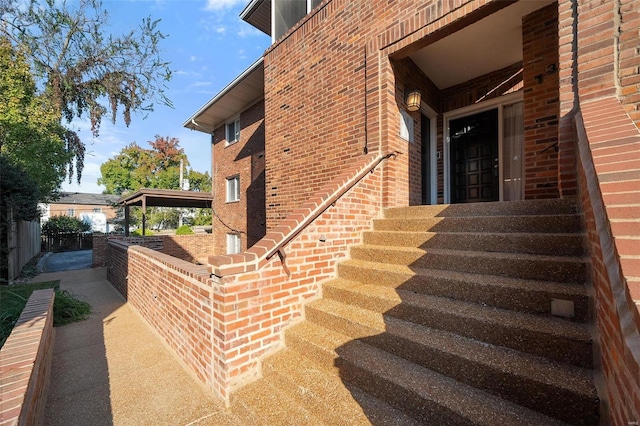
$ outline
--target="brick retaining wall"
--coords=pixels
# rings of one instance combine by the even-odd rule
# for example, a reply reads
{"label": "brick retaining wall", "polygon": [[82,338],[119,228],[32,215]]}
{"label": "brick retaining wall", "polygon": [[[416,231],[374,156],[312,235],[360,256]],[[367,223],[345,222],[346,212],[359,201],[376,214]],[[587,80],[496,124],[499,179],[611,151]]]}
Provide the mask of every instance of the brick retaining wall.
{"label": "brick retaining wall", "polygon": [[54,293],[53,289],[36,290],[31,295],[16,325],[0,351],[0,425],[30,425],[42,423],[46,400],[53,348],[53,309]]}

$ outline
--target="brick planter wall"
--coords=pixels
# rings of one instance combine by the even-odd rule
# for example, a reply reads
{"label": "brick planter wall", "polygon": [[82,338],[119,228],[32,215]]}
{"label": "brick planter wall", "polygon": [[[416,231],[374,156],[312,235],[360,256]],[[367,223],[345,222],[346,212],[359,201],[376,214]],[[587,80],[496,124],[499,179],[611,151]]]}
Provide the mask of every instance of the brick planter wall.
{"label": "brick planter wall", "polygon": [[38,424],[42,422],[46,400],[53,346],[53,309],[54,293],[53,289],[35,290],[30,297],[16,325],[0,351],[0,425],[27,425]]}

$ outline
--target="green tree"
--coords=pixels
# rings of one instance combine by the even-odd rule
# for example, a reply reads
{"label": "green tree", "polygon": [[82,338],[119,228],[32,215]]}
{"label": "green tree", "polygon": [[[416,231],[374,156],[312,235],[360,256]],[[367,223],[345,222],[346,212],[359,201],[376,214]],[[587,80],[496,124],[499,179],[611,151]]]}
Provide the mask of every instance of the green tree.
{"label": "green tree", "polygon": [[35,194],[40,201],[44,201],[57,191],[65,176],[67,166],[71,159],[72,146],[76,140],[75,136],[60,124],[60,117],[56,108],[46,96],[37,95],[35,83],[30,73],[29,66],[23,54],[13,48],[7,39],[0,36],[0,153],[21,169],[36,183]]}
{"label": "green tree", "polygon": [[[69,122],[75,117],[89,117],[94,135],[98,134],[101,120],[109,112],[114,123],[120,108],[125,125],[130,124],[132,111],[148,112],[153,110],[153,101],[159,100],[166,105],[171,105],[164,92],[171,75],[169,64],[161,59],[159,45],[165,35],[158,30],[158,20],[144,19],[138,29],[119,35],[108,34],[109,16],[99,0],[81,0],[77,1],[55,0],[28,0],[19,2],[8,0],[0,0],[0,34],[9,41],[15,50],[24,54],[41,95],[56,109],[58,121],[64,118]],[[74,133],[66,130],[62,136],[66,143],[68,175],[71,180],[75,171],[80,182],[84,157],[84,145]],[[21,143],[38,145],[24,138]]]}
{"label": "green tree", "polygon": [[60,233],[72,233],[87,232],[91,230],[91,225],[73,216],[52,216],[42,227],[42,234],[49,236],[54,236]]}

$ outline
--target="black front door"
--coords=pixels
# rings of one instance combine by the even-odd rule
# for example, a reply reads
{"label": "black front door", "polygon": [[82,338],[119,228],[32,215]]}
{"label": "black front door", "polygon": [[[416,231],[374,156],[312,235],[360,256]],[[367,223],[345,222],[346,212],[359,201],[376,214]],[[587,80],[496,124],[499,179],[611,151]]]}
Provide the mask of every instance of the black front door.
{"label": "black front door", "polygon": [[499,201],[498,126],[498,109],[488,111],[453,120],[450,123],[450,141],[451,199],[452,203],[461,203],[495,201]]}

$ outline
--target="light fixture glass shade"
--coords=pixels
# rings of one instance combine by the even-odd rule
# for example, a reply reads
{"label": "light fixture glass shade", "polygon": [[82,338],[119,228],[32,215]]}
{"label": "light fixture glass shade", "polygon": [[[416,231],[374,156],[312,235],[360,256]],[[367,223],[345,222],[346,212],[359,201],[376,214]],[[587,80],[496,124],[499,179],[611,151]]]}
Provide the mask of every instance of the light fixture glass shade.
{"label": "light fixture glass shade", "polygon": [[418,111],[420,108],[422,93],[418,90],[411,90],[407,92],[406,99],[407,110],[412,112],[414,111]]}

